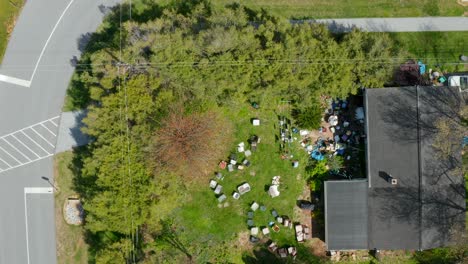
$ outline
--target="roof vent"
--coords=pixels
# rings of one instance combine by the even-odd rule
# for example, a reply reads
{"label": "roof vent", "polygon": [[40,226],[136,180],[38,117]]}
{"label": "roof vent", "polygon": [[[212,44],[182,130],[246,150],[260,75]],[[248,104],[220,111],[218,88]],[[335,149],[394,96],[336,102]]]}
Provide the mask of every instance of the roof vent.
{"label": "roof vent", "polygon": [[392,186],[393,185],[397,185],[397,181],[398,183],[397,179],[392,178],[391,181]]}

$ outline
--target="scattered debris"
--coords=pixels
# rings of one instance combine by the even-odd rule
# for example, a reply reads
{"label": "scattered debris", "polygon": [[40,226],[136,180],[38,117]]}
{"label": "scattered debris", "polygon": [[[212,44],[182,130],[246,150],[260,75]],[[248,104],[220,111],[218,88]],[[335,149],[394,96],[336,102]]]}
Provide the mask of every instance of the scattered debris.
{"label": "scattered debris", "polygon": [[72,197],[70,197],[65,201],[64,210],[65,213],[64,216],[66,223],[73,225],[79,225],[83,224],[84,216],[84,210],[82,206],[80,199],[76,196]]}

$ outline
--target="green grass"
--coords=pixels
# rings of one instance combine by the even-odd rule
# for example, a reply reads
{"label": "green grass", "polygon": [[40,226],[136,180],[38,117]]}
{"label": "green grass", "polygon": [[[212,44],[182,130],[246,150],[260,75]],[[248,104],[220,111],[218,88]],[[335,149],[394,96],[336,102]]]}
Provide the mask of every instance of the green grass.
{"label": "green grass", "polygon": [[[247,213],[250,209],[250,204],[255,201],[266,206],[267,210],[263,212],[258,209],[254,214],[254,222],[257,227],[267,226],[270,221],[274,221],[270,211],[274,209],[281,215],[287,215],[293,220],[298,221],[294,217],[294,210],[298,196],[302,193],[305,183],[303,176],[305,162],[307,158],[306,153],[300,147],[298,142],[293,143],[293,152],[294,158],[300,161],[300,168],[292,168],[291,161],[280,159],[279,144],[275,142],[278,120],[274,110],[254,110],[245,105],[241,108],[236,110],[232,109],[226,110],[227,117],[235,122],[235,146],[242,141],[246,143],[249,136],[254,134],[259,136],[262,140],[257,149],[249,159],[252,165],[244,170],[232,172],[222,171],[225,180],[219,182],[223,187],[223,191],[228,197],[229,207],[218,208],[218,202],[213,192],[209,187],[207,182],[191,185],[189,190],[192,198],[178,210],[176,218],[180,226],[184,227],[186,237],[188,241],[213,240],[223,241],[235,239],[240,232],[248,232],[247,219]],[[271,232],[270,238],[281,245],[296,244],[294,231],[280,226],[281,230],[277,233]],[[272,177],[277,175],[281,176],[280,197],[271,198],[265,190],[266,186],[271,184]],[[234,200],[231,195],[238,185],[248,182],[253,189],[238,200]],[[250,124],[251,117],[259,117],[262,123],[260,127],[255,127]],[[242,160],[243,155],[238,155],[238,159]],[[255,171],[255,176],[250,175],[251,171]],[[234,145],[232,151],[235,152]]]}
{"label": "green grass", "polygon": [[[371,1],[367,0],[271,0],[218,0],[216,1],[211,1],[214,6],[219,8],[234,3],[238,3],[254,10],[264,9],[275,15],[294,19],[317,18],[346,18],[369,17],[410,17],[433,16],[461,16],[468,12],[468,7],[464,7],[458,4],[456,0],[375,0]],[[163,0],[158,3],[163,4],[171,2],[170,0]]]}
{"label": "green grass", "polygon": [[[381,17],[409,17],[432,16],[461,16],[468,11],[468,8],[457,4],[456,0],[441,0],[437,1],[433,0],[359,0],[219,0],[215,1],[210,1],[215,5],[221,7],[234,2],[239,3],[255,10],[265,9],[269,11],[273,14],[289,18],[326,18]],[[162,3],[168,2],[168,0],[163,0]]]}
{"label": "green grass", "polygon": [[459,56],[462,54],[468,55],[468,32],[414,32],[408,33],[388,33],[391,37],[402,50],[406,50],[417,59],[421,60],[428,65],[429,68],[437,68],[446,71],[458,71],[467,70],[466,65],[460,64]]}
{"label": "green grass", "polygon": [[76,226],[68,225],[65,221],[62,214],[65,201],[70,196],[76,194],[72,189],[73,172],[68,168],[72,161],[73,153],[70,151],[56,155],[54,168],[55,172],[55,182],[59,189],[55,196],[55,210],[56,230],[57,252],[58,263],[69,264],[83,264],[88,263],[88,246],[85,242],[83,236],[83,228],[80,226]]}
{"label": "green grass", "polygon": [[0,0],[0,63],[2,62],[3,56],[7,46],[8,38],[8,31],[11,30],[11,26],[13,25],[15,17],[17,16],[20,11],[22,6],[23,6],[24,0]]}

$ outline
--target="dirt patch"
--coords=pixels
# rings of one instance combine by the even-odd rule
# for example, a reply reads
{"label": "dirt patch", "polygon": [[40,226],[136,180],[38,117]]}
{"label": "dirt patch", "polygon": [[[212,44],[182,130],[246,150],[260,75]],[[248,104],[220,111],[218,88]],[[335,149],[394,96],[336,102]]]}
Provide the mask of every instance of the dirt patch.
{"label": "dirt patch", "polygon": [[[312,221],[311,212],[307,210],[303,210],[296,206],[294,209],[294,219],[298,219],[299,223],[305,224],[311,227],[312,223]],[[303,200],[310,201],[311,199],[311,194],[310,189],[308,185],[305,185],[302,193],[298,198],[298,200]]]}
{"label": "dirt patch", "polygon": [[326,243],[318,238],[312,238],[311,240],[307,242],[310,246],[312,254],[321,258],[326,258]]}
{"label": "dirt patch", "polygon": [[[468,1],[464,0],[466,1],[460,0],[458,0],[457,3],[463,6],[468,6]],[[468,14],[468,12],[465,12],[464,15],[467,16]]]}
{"label": "dirt patch", "polygon": [[315,142],[320,138],[324,139],[328,139],[328,138],[332,139],[334,135],[333,134],[330,129],[330,124],[324,120],[322,120],[320,126],[323,128],[325,128],[325,130],[321,132],[318,130],[316,130],[310,131],[308,135],[307,134],[307,138],[309,138],[311,142]]}
{"label": "dirt patch", "polygon": [[240,233],[239,232],[239,236],[236,242],[237,245],[241,250],[250,251],[254,248],[253,247],[252,242],[251,244],[249,240],[250,236],[250,231],[244,231]]}

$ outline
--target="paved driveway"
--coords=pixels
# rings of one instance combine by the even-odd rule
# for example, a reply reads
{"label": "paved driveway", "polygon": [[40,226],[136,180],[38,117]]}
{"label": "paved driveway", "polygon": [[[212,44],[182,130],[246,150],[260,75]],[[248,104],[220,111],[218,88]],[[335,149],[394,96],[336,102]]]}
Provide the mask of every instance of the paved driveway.
{"label": "paved driveway", "polygon": [[336,32],[346,32],[355,27],[359,28],[365,31],[374,32],[411,32],[434,31],[468,31],[468,17],[419,17],[415,18],[361,18],[345,19],[347,18],[339,19],[325,19],[309,20],[312,21],[328,24],[330,29]]}

